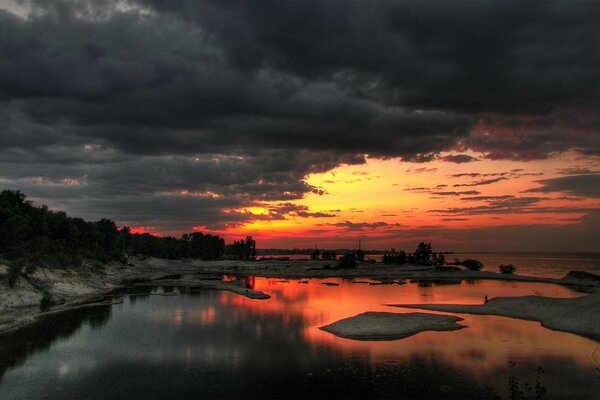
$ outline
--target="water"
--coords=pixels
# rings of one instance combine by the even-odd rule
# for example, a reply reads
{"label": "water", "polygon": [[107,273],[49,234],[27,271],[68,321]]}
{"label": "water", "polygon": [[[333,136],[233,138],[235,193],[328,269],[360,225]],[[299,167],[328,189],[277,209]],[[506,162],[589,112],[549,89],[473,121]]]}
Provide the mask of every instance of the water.
{"label": "water", "polygon": [[[481,253],[454,253],[445,255],[447,262],[452,262],[454,258],[464,259],[473,258],[481,261],[484,265],[484,271],[489,271],[498,272],[498,266],[502,264],[514,264],[517,268],[516,273],[522,275],[557,278],[561,278],[572,270],[577,270],[600,274],[600,253],[542,253],[506,252],[500,253],[485,252]],[[289,256],[271,256],[274,257],[288,257],[292,260],[309,259],[309,255],[291,255]],[[374,255],[367,255],[365,259],[373,259],[379,262],[383,256],[381,253]]]}
{"label": "water", "polygon": [[[339,279],[311,279],[307,285],[295,280],[255,278],[254,287],[273,296],[267,301],[252,300],[227,292],[209,291],[183,292],[178,296],[163,296],[163,288],[144,289],[153,293],[127,293],[122,304],[85,309],[53,316],[26,330],[0,338],[0,399],[82,398],[89,399],[124,398],[345,398],[368,397],[417,398],[490,398],[497,395],[507,399],[509,374],[518,377],[520,384],[541,382],[547,390],[547,398],[596,398],[600,390],[600,352],[598,342],[571,334],[547,330],[537,323],[500,317],[461,315],[467,328],[451,332],[424,332],[402,340],[373,342],[342,339],[322,331],[317,327],[366,311],[414,312],[415,310],[387,307],[385,303],[482,303],[483,296],[536,294],[560,297],[575,297],[583,294],[560,286],[546,284],[492,281],[465,281],[452,284],[425,282],[379,286]],[[539,379],[535,371],[540,365],[546,371]],[[322,282],[334,282],[340,286],[325,286]],[[517,363],[511,373],[508,361]]]}
{"label": "water", "polygon": [[544,277],[561,278],[567,274],[570,270],[577,270],[589,272],[600,275],[600,253],[526,253],[517,252],[513,253],[462,253],[450,254],[446,256],[448,262],[455,258],[474,258],[481,261],[485,266],[484,270],[488,270],[498,272],[497,267],[502,264],[514,264],[517,268],[517,274],[523,275]]}

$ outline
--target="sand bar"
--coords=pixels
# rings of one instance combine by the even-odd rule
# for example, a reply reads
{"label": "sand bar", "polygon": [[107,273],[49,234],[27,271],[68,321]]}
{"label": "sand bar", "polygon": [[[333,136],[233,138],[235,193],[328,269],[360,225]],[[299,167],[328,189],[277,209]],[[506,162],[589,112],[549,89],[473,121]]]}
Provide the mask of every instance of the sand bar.
{"label": "sand bar", "polygon": [[349,339],[370,341],[377,340],[395,340],[408,337],[424,331],[451,331],[461,329],[466,327],[466,326],[455,323],[464,319],[454,316],[426,313],[400,313],[378,312],[366,312],[352,317],[346,318],[335,322],[329,325],[318,328],[340,337]]}

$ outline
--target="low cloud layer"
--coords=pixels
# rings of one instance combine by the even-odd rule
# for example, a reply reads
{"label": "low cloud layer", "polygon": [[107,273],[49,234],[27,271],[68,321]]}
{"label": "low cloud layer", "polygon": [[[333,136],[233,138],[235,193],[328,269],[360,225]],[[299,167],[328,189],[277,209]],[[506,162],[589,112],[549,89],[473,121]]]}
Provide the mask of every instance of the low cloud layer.
{"label": "low cloud layer", "polygon": [[600,198],[600,174],[593,173],[595,174],[586,174],[567,176],[535,181],[543,186],[531,189],[527,192],[549,193],[560,192],[575,196]]}

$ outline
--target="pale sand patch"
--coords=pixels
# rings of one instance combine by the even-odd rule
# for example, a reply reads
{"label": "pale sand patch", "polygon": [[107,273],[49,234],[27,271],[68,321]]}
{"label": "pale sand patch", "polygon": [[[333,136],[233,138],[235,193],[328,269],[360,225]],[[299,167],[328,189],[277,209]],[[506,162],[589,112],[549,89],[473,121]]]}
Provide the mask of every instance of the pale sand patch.
{"label": "pale sand patch", "polygon": [[573,333],[600,340],[600,292],[595,292],[589,295],[577,298],[553,298],[537,296],[509,297],[492,298],[487,303],[480,305],[434,304],[389,304],[389,306],[447,312],[471,314],[504,316],[527,320],[538,321],[546,328]]}
{"label": "pale sand patch", "polygon": [[377,312],[366,312],[355,316],[343,319],[326,326],[318,328],[340,337],[358,340],[395,340],[408,337],[424,331],[451,331],[461,329],[466,327],[466,326],[455,323],[464,319],[454,316],[436,314],[420,313],[399,313]]}

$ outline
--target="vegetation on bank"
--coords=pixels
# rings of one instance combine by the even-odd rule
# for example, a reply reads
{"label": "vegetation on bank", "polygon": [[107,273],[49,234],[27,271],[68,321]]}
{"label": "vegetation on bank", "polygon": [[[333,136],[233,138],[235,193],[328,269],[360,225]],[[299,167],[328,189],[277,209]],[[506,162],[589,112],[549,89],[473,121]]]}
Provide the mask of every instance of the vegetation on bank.
{"label": "vegetation on bank", "polygon": [[[3,190],[0,194],[0,260],[9,266],[8,283],[12,287],[19,277],[31,274],[38,266],[50,268],[76,268],[85,264],[98,267],[107,262],[126,262],[128,254],[170,259],[189,258],[212,260],[224,257],[243,260],[254,260],[257,254],[256,243],[250,236],[227,245],[221,236],[197,232],[187,233],[178,238],[169,236],[160,237],[145,233],[141,234],[133,233],[127,226],[119,229],[113,221],[105,219],[93,222],[71,217],[62,211],[51,211],[46,205],[36,206],[19,191]],[[431,243],[421,242],[413,253],[391,251],[383,256],[382,264],[400,264],[440,266],[446,263],[443,253],[433,253]],[[338,257],[335,251],[314,249],[310,259],[338,260],[337,268],[355,268],[358,262],[364,262],[367,252],[360,250],[349,251]],[[469,259],[462,261],[455,260],[454,265],[463,265],[469,269],[478,270],[483,269],[483,264],[476,260]],[[514,273],[514,266],[501,266],[501,273]]]}
{"label": "vegetation on bank", "polygon": [[64,211],[51,211],[46,205],[36,206],[19,191],[3,190],[0,194],[0,260],[9,265],[8,283],[12,286],[21,274],[31,274],[38,266],[52,268],[75,268],[86,264],[99,266],[108,262],[126,262],[126,254],[144,255],[162,258],[187,258],[216,259],[227,255],[241,259],[253,259],[256,254],[256,245],[251,236],[226,246],[224,239],[218,236],[199,232],[187,233],[180,238],[170,237],[159,237],[148,234],[132,234],[128,227],[119,229],[113,221],[106,219],[92,222],[79,218],[69,217]]}

